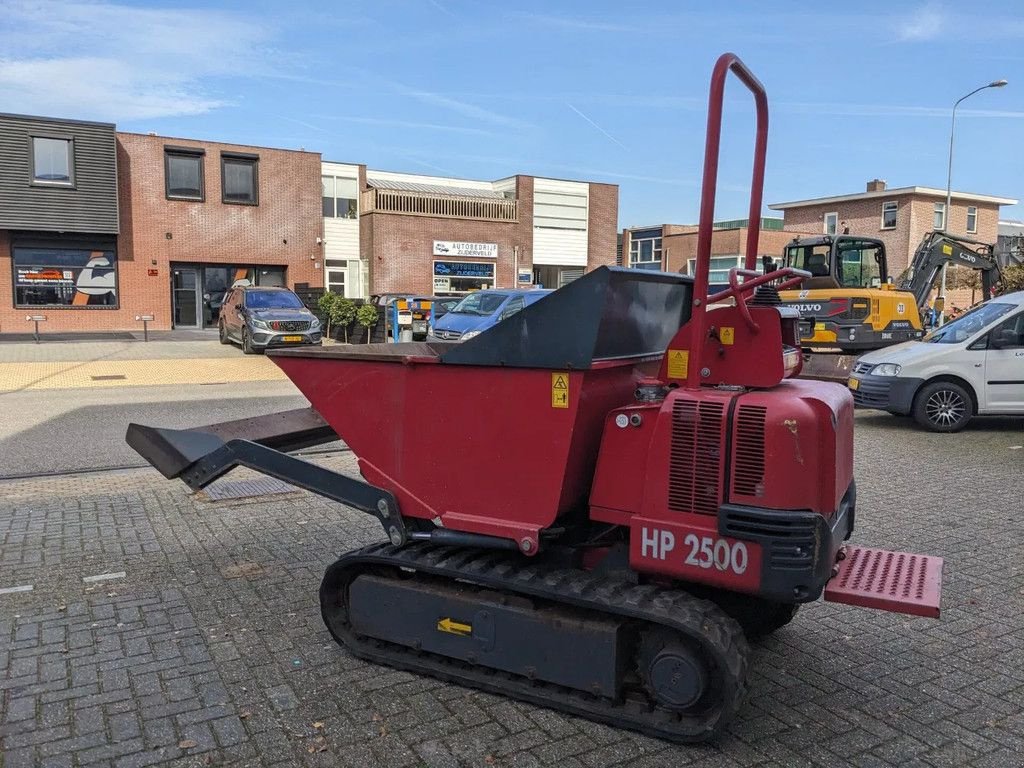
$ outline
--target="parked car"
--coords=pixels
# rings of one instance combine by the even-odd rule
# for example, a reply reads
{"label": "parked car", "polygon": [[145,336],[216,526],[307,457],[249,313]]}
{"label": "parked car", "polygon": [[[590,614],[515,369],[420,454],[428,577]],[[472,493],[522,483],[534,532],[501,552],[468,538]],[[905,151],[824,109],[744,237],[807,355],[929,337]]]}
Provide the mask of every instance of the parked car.
{"label": "parked car", "polygon": [[1024,291],[997,297],[978,305],[956,319],[932,331],[920,341],[910,341],[865,354],[857,360],[848,384],[857,406],[883,410],[900,415],[912,415],[920,426],[939,432],[959,431],[976,415],[1024,415]]}
{"label": "parked car", "polygon": [[240,344],[245,354],[252,354],[272,347],[302,345],[321,345],[322,333],[319,320],[302,302],[294,292],[283,288],[235,285],[225,295],[222,303],[218,325],[220,343],[227,344],[234,342]]}
{"label": "parked car", "polygon": [[435,323],[449,312],[464,298],[460,296],[450,297],[443,297],[433,296],[431,297],[423,297],[431,302],[431,324]]}
{"label": "parked car", "polygon": [[537,289],[535,290],[483,290],[472,293],[461,299],[455,306],[433,325],[432,338],[445,341],[456,340],[464,341],[474,337],[505,319],[513,315],[552,292],[551,290]]}

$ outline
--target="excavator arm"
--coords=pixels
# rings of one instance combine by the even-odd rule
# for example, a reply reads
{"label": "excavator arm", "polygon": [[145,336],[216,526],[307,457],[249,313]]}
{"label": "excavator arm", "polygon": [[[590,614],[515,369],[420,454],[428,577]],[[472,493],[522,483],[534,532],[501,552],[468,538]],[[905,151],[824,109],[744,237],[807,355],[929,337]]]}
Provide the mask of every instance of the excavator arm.
{"label": "excavator arm", "polygon": [[900,290],[912,293],[919,308],[925,309],[929,295],[937,280],[943,265],[948,263],[980,271],[982,282],[983,296],[989,298],[1001,275],[998,264],[993,253],[993,246],[970,238],[955,236],[939,231],[927,232],[916,250],[912,264],[899,286]]}

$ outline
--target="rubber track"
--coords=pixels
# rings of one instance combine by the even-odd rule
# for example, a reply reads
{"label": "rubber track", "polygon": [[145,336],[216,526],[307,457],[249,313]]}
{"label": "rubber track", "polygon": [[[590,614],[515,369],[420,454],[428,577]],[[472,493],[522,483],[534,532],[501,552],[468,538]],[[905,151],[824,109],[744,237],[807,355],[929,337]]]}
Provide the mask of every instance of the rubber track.
{"label": "rubber track", "polygon": [[[400,547],[379,543],[344,555],[327,569],[320,591],[322,617],[336,640],[359,658],[503,695],[675,742],[698,742],[716,738],[729,723],[745,699],[749,648],[740,626],[713,603],[696,598],[682,590],[648,585],[638,585],[584,571],[554,567],[513,554],[435,546],[428,543],[416,542]],[[721,684],[716,697],[717,705],[701,715],[683,715],[658,707],[654,702],[629,697],[618,701],[441,656],[357,635],[348,628],[347,602],[348,584],[363,572],[380,572],[381,566],[409,569],[447,579],[467,581],[479,586],[668,627],[695,642],[717,665]]]}

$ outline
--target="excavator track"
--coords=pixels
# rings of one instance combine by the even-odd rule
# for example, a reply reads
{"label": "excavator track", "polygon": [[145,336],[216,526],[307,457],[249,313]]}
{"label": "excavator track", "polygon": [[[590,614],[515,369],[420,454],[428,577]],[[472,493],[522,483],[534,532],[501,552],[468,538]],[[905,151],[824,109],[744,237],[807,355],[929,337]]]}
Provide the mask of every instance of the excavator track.
{"label": "excavator track", "polygon": [[[716,738],[729,723],[745,699],[749,648],[740,626],[717,606],[675,588],[633,584],[618,577],[579,570],[503,552],[460,549],[418,542],[401,547],[380,543],[344,555],[327,569],[320,590],[322,617],[335,639],[358,658],[510,697],[675,742],[698,742]],[[623,684],[615,697],[539,680],[527,666],[527,674],[518,674],[465,660],[424,650],[418,641],[392,642],[357,632],[353,626],[354,603],[350,603],[351,588],[362,575],[373,581],[375,588],[404,588],[447,589],[460,598],[498,595],[521,606],[526,602],[536,616],[565,612],[567,619],[554,621],[566,643],[572,643],[572,615],[596,622],[612,621],[630,629],[632,651],[628,655],[635,667],[622,673]],[[686,699],[693,692],[674,684],[687,669],[688,659],[699,659],[706,685],[698,701]],[[692,655],[672,656],[671,646],[692,648]],[[653,659],[646,675],[643,668],[645,655],[663,654]],[[373,608],[377,615],[394,607],[376,603]],[[655,699],[660,687],[668,702]]]}

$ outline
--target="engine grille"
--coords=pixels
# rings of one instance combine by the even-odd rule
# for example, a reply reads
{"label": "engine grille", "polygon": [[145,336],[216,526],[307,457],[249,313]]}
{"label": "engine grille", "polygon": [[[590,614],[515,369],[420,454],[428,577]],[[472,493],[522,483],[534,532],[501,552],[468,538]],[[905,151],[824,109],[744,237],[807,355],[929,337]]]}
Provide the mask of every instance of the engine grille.
{"label": "engine grille", "polygon": [[435,333],[436,337],[440,339],[447,340],[456,340],[460,338],[462,334],[460,331],[448,330],[440,330]]}
{"label": "engine grille", "polygon": [[269,324],[272,329],[278,331],[291,332],[306,331],[310,326],[310,321],[271,321]]}
{"label": "engine grille", "polygon": [[853,368],[853,374],[863,375],[868,373],[874,366],[870,363],[861,362],[857,362]]}
{"label": "engine grille", "polygon": [[735,459],[733,469],[732,494],[754,497],[763,496],[764,488],[763,484],[765,468],[765,430],[766,408],[759,406],[740,405],[737,412],[735,435]]}
{"label": "engine grille", "polygon": [[673,406],[673,419],[671,445],[668,508],[672,511],[717,514],[721,498],[720,484],[721,468],[721,431],[724,406],[720,403],[677,400]]}

